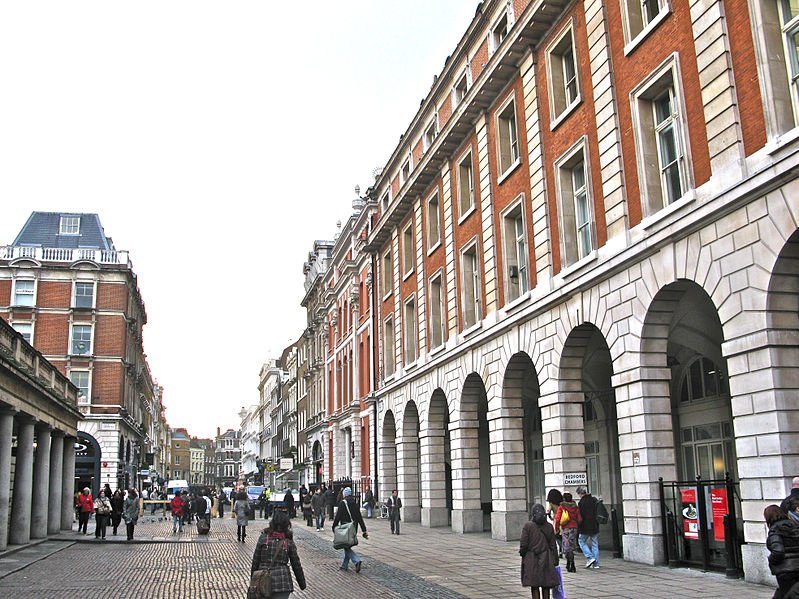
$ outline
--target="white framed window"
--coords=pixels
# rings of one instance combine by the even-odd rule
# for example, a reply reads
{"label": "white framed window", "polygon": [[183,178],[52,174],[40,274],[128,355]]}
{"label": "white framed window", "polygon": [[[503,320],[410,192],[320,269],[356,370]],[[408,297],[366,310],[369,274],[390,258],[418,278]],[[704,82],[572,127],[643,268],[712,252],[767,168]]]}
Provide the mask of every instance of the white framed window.
{"label": "white framed window", "polygon": [[414,270],[415,247],[413,236],[413,220],[403,229],[402,238],[402,263],[403,279],[409,276]]}
{"label": "white framed window", "polygon": [[75,299],[74,300],[74,306],[78,308],[94,308],[94,282],[76,282],[74,288]]}
{"label": "white framed window", "polygon": [[31,279],[16,279],[14,283],[14,306],[22,306],[31,307],[35,305],[35,280]]}
{"label": "white framed window", "polygon": [[547,51],[547,67],[548,71],[550,112],[553,127],[559,123],[561,119],[577,105],[581,98],[581,91],[577,68],[578,64],[574,40],[574,26],[572,21],[552,43]]}
{"label": "white framed window", "polygon": [[786,60],[785,60],[792,102],[795,113],[799,104],[799,0],[779,0],[779,13]]}
{"label": "white framed window", "polygon": [[676,57],[672,56],[651,76],[632,92],[632,107],[642,208],[645,216],[653,214],[665,206],[679,199],[689,187],[689,178],[687,154],[687,144],[684,107],[677,83],[680,79],[677,67]]}
{"label": "white framed window", "polygon": [[445,339],[445,318],[443,282],[443,276],[440,270],[437,274],[430,278],[429,299],[429,311],[430,348],[435,348],[441,345]]}
{"label": "white framed window", "polygon": [[461,159],[458,164],[458,196],[459,218],[462,219],[475,207],[475,197],[474,178],[472,156],[471,149]]}
{"label": "white framed window", "polygon": [[384,377],[391,376],[395,370],[395,333],[393,316],[389,316],[384,320],[383,333],[383,367]]}
{"label": "white framed window", "polygon": [[408,157],[401,167],[400,174],[400,185],[404,185],[405,182],[409,179],[411,171],[411,159],[412,158]]}
{"label": "white framed window", "polygon": [[429,122],[424,134],[423,141],[423,148],[425,152],[431,147],[435,140],[438,134],[438,117],[437,112]]}
{"label": "white framed window", "polygon": [[456,79],[452,89],[452,101],[453,109],[459,105],[465,98],[471,85],[471,80],[470,71],[467,66]]}
{"label": "white framed window", "polygon": [[78,235],[80,232],[80,216],[61,216],[60,218],[59,235]]}
{"label": "white framed window", "polygon": [[481,300],[480,267],[477,242],[476,241],[461,251],[461,288],[463,329],[469,328],[477,324],[481,318],[481,312],[480,308]]}
{"label": "white framed window", "polygon": [[91,354],[92,338],[92,325],[80,325],[76,324],[72,325],[71,346],[71,354],[76,355],[83,356]]}
{"label": "white framed window", "polygon": [[381,210],[385,213],[390,203],[390,190],[387,190],[381,197],[380,204]]}
{"label": "white framed window", "polygon": [[178,455],[175,456],[175,462],[174,460],[175,465],[180,465],[180,456]]}
{"label": "white framed window", "polygon": [[507,36],[510,26],[507,9],[495,22],[492,27],[489,38],[489,51],[491,55],[496,51]]}
{"label": "white framed window", "polygon": [[497,139],[497,161],[499,169],[499,175],[502,177],[518,164],[520,159],[520,154],[516,116],[515,109],[515,100],[512,95],[509,101],[497,111],[496,121]]}
{"label": "white framed window", "polygon": [[391,295],[393,288],[393,262],[392,260],[391,247],[383,254],[382,265],[382,277],[383,295],[384,299]]}
{"label": "white framed window", "polygon": [[418,344],[417,321],[415,296],[411,296],[404,304],[404,333],[405,365],[410,364],[416,361]]}
{"label": "white framed window", "polygon": [[427,241],[428,253],[435,248],[441,243],[440,206],[438,190],[429,196],[426,203],[426,223]]}
{"label": "white framed window", "polygon": [[568,266],[584,258],[594,250],[595,230],[592,197],[586,159],[587,154],[586,149],[587,139],[583,138],[555,162],[556,190],[560,229],[562,262],[564,266]]}
{"label": "white framed window", "polygon": [[90,402],[90,372],[87,370],[71,370],[69,374],[70,380],[78,389],[78,403],[85,404]]}
{"label": "white framed window", "polygon": [[523,206],[524,195],[517,201],[503,212],[501,217],[505,266],[505,277],[506,303],[514,301],[529,291],[529,265],[527,245],[527,238]]}
{"label": "white framed window", "polygon": [[669,0],[621,0],[623,30],[626,44],[624,53],[629,53],[645,39],[669,13]]}
{"label": "white framed window", "polygon": [[33,334],[33,324],[30,322],[12,322],[12,328],[19,333],[28,344],[32,344]]}

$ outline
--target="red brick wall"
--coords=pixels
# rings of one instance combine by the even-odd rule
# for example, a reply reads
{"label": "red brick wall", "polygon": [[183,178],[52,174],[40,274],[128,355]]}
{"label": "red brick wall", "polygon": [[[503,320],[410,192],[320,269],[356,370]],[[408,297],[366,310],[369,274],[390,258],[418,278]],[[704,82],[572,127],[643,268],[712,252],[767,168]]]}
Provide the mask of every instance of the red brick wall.
{"label": "red brick wall", "polygon": [[71,282],[61,282],[40,280],[37,287],[37,306],[43,308],[66,308],[71,306],[72,286]]}
{"label": "red brick wall", "polygon": [[97,317],[97,322],[94,331],[94,339],[93,350],[95,354],[105,356],[116,356],[123,357],[125,353],[126,327],[124,317],[120,315],[101,315]]}
{"label": "red brick wall", "polygon": [[69,329],[68,316],[60,314],[39,313],[37,317],[35,328],[35,348],[45,355],[59,354],[61,355],[69,353]]}
{"label": "red brick wall", "polygon": [[122,364],[117,362],[95,362],[92,374],[92,389],[93,403],[100,403],[110,405],[121,404],[121,402],[124,380],[124,370]]}
{"label": "red brick wall", "polygon": [[10,280],[4,279],[0,281],[0,305],[6,306],[10,305],[11,301],[11,297],[12,281]]}
{"label": "red brick wall", "polygon": [[[446,255],[445,248],[445,226],[443,204],[443,187],[441,178],[437,177],[422,196],[425,202],[422,213],[422,221],[424,245],[424,268],[426,280],[421,282],[425,290],[425,297],[428,298],[424,315],[427,321],[427,347],[430,348],[430,319],[431,313],[429,299],[429,280],[439,269],[443,269]],[[441,242],[428,256],[427,251],[428,244],[427,233],[427,217],[426,200],[432,195],[434,191],[438,191],[439,197],[439,217]],[[442,271],[442,294],[446,299],[446,274]],[[442,318],[446,320],[446,300],[445,298],[442,314]]]}
{"label": "red brick wall", "polygon": [[452,114],[452,104],[451,95],[447,94],[438,110],[439,122],[439,129],[442,130],[447,122],[450,118]]}
{"label": "red brick wall", "polygon": [[479,47],[472,58],[470,65],[472,80],[472,82],[475,82],[487,63],[489,58],[488,53],[488,42],[486,38]]}

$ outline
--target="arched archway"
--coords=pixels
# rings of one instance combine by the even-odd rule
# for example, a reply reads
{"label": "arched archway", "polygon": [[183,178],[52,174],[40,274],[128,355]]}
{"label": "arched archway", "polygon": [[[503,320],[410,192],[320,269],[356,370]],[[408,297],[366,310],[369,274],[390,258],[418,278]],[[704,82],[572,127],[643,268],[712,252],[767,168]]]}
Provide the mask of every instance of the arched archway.
{"label": "arched archway", "polygon": [[457,420],[452,423],[450,433],[453,461],[453,495],[452,528],[457,532],[479,532],[490,529],[492,501],[491,459],[487,416],[488,404],[486,390],[481,377],[476,373],[472,373],[466,379],[463,387]]}
{"label": "arched archway", "polygon": [[383,419],[382,432],[379,447],[379,454],[381,478],[380,489],[385,499],[391,494],[391,490],[397,487],[397,460],[396,437],[396,427],[394,415],[392,411],[388,410]]}
{"label": "arched archway", "polygon": [[97,440],[89,433],[82,431],[78,431],[77,439],[75,443],[75,492],[88,486],[92,491],[93,496],[96,496],[99,492],[100,487],[101,471],[100,467],[102,456],[101,448]]}
{"label": "arched archway", "polygon": [[450,440],[448,431],[449,413],[445,394],[441,389],[437,389],[432,393],[428,410],[425,429],[421,432],[420,439],[422,458],[421,464],[422,482],[422,508],[421,519],[423,525],[431,527],[448,526],[450,522],[450,512],[452,508],[452,476]]}
{"label": "arched archway", "polygon": [[398,484],[399,494],[403,502],[402,516],[405,521],[412,522],[419,522],[421,518],[421,459],[419,432],[419,415],[416,403],[410,399],[405,405],[402,422],[402,435],[397,444]]}

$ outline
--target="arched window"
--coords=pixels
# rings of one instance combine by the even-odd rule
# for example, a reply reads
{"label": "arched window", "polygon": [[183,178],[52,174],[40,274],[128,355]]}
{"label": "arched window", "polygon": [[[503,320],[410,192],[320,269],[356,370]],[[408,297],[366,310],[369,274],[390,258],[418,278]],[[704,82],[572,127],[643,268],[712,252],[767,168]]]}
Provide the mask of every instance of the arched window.
{"label": "arched window", "polygon": [[702,356],[698,356],[686,368],[681,386],[680,403],[687,403],[728,396],[729,393],[726,374],[709,358]]}

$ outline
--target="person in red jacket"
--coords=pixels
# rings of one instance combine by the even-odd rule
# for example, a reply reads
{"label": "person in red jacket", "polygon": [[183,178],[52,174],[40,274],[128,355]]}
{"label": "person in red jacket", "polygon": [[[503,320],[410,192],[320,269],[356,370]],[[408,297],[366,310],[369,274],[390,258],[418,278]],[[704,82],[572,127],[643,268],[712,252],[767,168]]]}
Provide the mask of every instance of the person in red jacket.
{"label": "person in red jacket", "polygon": [[90,517],[94,510],[94,500],[88,487],[86,487],[78,497],[77,502],[79,509],[79,527],[78,532],[82,531],[83,535],[87,534],[87,525]]}
{"label": "person in red jacket", "polygon": [[179,531],[181,534],[183,530],[184,502],[180,493],[176,493],[170,503],[170,508],[173,521],[173,534],[175,534]]}
{"label": "person in red jacket", "polygon": [[566,569],[570,572],[576,572],[576,567],[574,563],[574,550],[578,543],[578,527],[582,520],[579,508],[573,500],[571,493],[563,493],[563,499],[557,509],[554,520],[554,527],[556,535],[560,529],[562,537],[562,549],[567,561]]}

